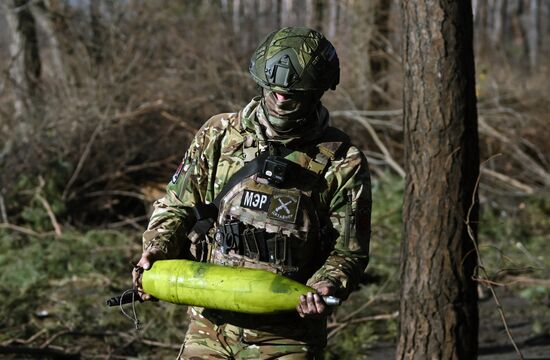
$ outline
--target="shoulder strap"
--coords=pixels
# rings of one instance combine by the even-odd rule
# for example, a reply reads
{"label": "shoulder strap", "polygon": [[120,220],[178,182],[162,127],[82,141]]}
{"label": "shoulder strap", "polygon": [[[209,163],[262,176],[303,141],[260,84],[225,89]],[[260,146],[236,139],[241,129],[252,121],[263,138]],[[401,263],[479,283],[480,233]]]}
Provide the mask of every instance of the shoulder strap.
{"label": "shoulder strap", "polygon": [[[219,207],[221,201],[231,189],[244,179],[259,173],[263,169],[266,159],[270,156],[269,151],[264,151],[251,161],[247,163],[233,175],[211,203],[207,204],[198,204],[192,209],[197,220],[189,235],[192,240],[198,236],[206,235],[215,222],[218,215]],[[350,144],[350,139],[344,132],[332,127],[328,127],[320,138],[316,140],[317,154],[309,163],[307,169],[318,175],[322,175],[327,170],[329,162],[341,156],[341,154],[349,148]]]}
{"label": "shoulder strap", "polygon": [[327,169],[330,161],[333,161],[347,151],[351,143],[349,136],[337,128],[332,127],[328,127],[318,140],[316,145],[317,149],[317,155],[312,159],[308,165],[308,169],[320,175],[324,173]]}
{"label": "shoulder strap", "polygon": [[266,151],[261,153],[253,160],[247,163],[232,176],[215,198],[212,203],[206,204],[197,204],[193,209],[193,211],[197,221],[193,227],[189,236],[191,238],[197,235],[206,235],[216,220],[218,214],[220,202],[230,190],[244,179],[256,174],[262,170],[269,153]]}

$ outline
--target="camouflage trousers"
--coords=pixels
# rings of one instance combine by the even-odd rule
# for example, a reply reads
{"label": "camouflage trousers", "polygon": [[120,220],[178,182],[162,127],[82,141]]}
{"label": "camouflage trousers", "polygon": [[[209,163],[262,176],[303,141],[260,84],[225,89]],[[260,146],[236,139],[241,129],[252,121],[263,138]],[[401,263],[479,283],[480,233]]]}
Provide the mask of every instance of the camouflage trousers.
{"label": "camouflage trousers", "polygon": [[202,309],[189,307],[190,323],[178,359],[196,360],[203,359],[276,359],[297,360],[322,359],[322,351],[325,339],[321,339],[321,343],[313,345],[296,338],[292,332],[301,331],[294,328],[289,328],[290,334],[281,335],[279,330],[273,332],[248,328],[229,323],[222,323],[218,324],[200,313]]}

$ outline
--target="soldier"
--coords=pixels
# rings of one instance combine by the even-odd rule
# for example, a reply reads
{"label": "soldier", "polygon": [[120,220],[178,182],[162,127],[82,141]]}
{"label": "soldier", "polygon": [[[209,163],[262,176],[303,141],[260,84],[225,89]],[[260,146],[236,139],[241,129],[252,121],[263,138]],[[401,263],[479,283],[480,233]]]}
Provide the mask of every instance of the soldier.
{"label": "soldier", "polygon": [[[147,270],[156,259],[184,258],[230,266],[240,266],[263,269],[281,274],[311,286],[316,292],[302,296],[295,312],[276,315],[253,315],[193,307],[189,307],[190,324],[178,358],[189,359],[223,358],[234,359],[319,359],[326,344],[326,317],[329,311],[321,296],[332,295],[345,299],[357,285],[368,263],[371,197],[368,164],[362,152],[352,145],[344,133],[328,125],[329,113],[320,100],[326,89],[334,90],[339,82],[339,61],[333,45],[319,32],[306,28],[289,27],[273,32],[262,42],[252,56],[249,71],[254,81],[260,85],[263,92],[238,113],[219,114],[208,120],[199,130],[167,187],[166,195],[157,201],[147,229],[143,235],[143,253],[137,265]],[[138,272],[133,271],[134,286],[141,290]],[[151,296],[141,292],[142,300],[150,300]]]}

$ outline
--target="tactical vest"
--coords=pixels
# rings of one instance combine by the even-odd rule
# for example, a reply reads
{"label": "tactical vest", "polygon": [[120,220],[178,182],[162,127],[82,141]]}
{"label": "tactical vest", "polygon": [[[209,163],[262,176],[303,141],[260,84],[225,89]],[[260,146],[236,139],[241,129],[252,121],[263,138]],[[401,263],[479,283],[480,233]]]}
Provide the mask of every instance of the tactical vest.
{"label": "tactical vest", "polygon": [[[349,142],[348,137],[339,130],[329,127],[317,141],[306,146],[307,153],[287,150],[287,155],[270,155],[263,153],[253,159],[242,169],[232,176],[214,201],[217,211],[214,224],[203,225],[202,233],[208,230],[211,240],[211,250],[207,261],[228,266],[238,266],[263,269],[280,274],[305,282],[322,264],[328,255],[327,233],[332,226],[328,214],[328,209],[319,209],[319,194],[326,186],[324,176],[331,162],[346,153]],[[200,209],[196,214],[199,223],[209,216],[214,220],[211,208],[204,216],[204,210]],[[301,158],[300,164],[286,158]]]}

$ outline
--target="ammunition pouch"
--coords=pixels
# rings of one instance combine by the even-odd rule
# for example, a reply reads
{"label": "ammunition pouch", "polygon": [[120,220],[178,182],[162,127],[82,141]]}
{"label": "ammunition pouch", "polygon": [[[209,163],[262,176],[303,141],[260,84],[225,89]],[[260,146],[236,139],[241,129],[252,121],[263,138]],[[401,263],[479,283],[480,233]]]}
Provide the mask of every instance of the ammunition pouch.
{"label": "ammunition pouch", "polygon": [[232,250],[236,254],[245,256],[251,259],[263,262],[267,262],[279,265],[290,265],[292,263],[288,236],[278,233],[268,233],[263,229],[258,229],[238,221],[234,220],[225,223],[218,227],[215,236],[215,241],[222,253],[227,254]]}

